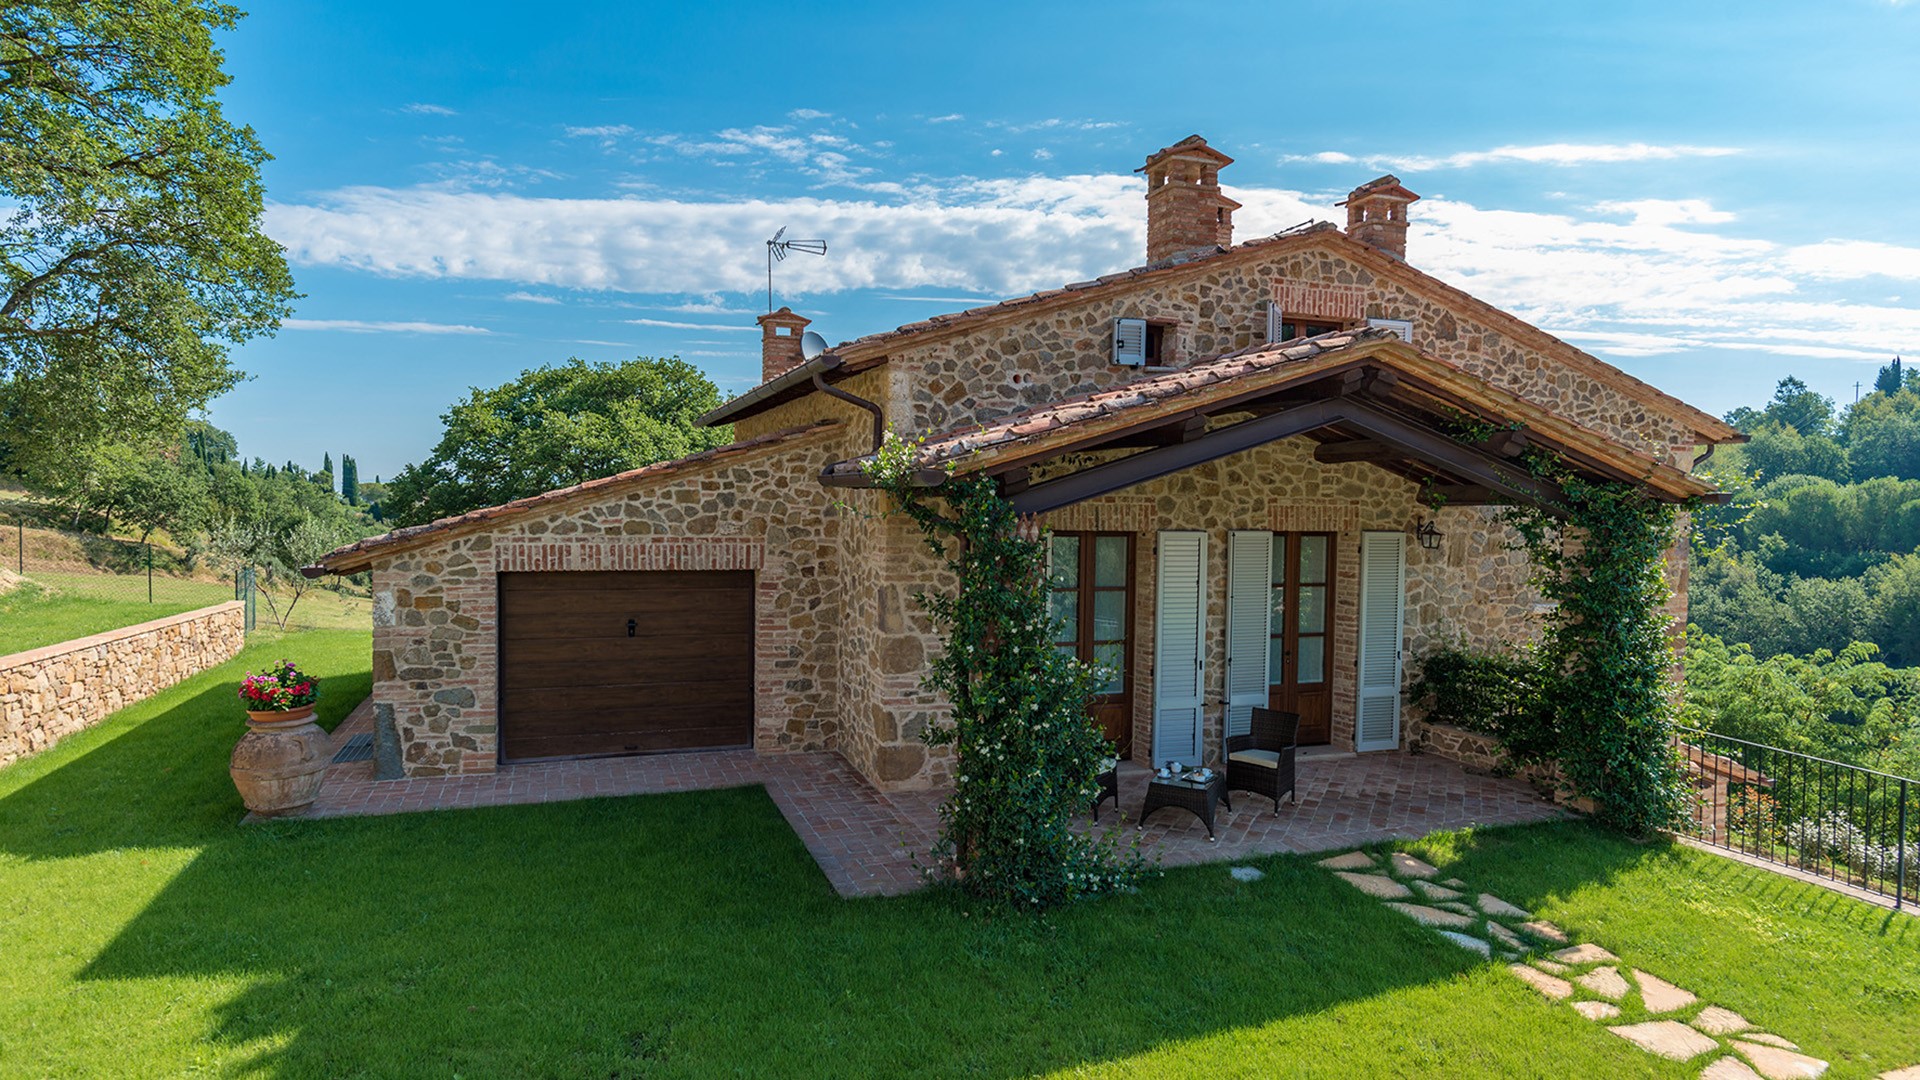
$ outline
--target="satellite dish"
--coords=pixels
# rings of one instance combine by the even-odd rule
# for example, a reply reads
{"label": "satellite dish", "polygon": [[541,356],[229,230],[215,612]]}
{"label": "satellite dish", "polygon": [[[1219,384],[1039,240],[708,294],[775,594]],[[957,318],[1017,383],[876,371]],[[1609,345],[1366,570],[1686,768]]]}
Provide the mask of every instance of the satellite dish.
{"label": "satellite dish", "polygon": [[812,361],[825,353],[828,347],[827,342],[820,334],[810,330],[805,332],[801,338],[800,349],[803,360]]}

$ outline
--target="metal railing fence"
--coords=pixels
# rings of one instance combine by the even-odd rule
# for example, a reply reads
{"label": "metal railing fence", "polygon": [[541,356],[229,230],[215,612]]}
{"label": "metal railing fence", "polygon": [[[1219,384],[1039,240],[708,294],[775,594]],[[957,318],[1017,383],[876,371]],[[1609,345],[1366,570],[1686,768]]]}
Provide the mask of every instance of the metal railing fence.
{"label": "metal railing fence", "polygon": [[1920,878],[1915,865],[1920,858],[1920,780],[1698,729],[1680,728],[1677,741],[1696,794],[1691,826],[1695,840],[1892,897],[1897,908],[1920,898]]}

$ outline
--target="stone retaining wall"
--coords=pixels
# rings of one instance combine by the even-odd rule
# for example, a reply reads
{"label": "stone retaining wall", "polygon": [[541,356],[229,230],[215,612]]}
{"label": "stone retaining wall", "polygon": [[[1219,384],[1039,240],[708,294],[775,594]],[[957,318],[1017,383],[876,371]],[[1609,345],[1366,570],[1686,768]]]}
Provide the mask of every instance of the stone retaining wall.
{"label": "stone retaining wall", "polygon": [[234,601],[0,658],[0,766],[47,748],[63,737],[96,724],[115,711],[236,656],[244,644],[244,606]]}
{"label": "stone retaining wall", "polygon": [[1475,772],[1493,772],[1506,756],[1496,737],[1447,724],[1427,721],[1423,719],[1409,719],[1408,724],[1408,746],[1456,762]]}

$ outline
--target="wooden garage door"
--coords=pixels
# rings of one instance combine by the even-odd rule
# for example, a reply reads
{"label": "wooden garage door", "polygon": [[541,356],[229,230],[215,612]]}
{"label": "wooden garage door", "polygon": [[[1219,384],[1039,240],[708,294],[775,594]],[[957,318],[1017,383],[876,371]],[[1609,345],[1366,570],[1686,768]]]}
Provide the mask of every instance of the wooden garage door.
{"label": "wooden garage door", "polygon": [[750,571],[510,572],[499,575],[502,757],[508,761],[750,745],[752,738],[753,698],[752,654],[753,576]]}

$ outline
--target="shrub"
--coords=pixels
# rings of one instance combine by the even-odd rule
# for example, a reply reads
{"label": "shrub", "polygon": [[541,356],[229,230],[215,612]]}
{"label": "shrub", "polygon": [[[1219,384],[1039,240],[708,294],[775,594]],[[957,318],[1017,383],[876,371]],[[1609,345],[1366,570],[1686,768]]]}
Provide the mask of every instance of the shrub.
{"label": "shrub", "polygon": [[1419,676],[1409,689],[1409,700],[1425,709],[1428,720],[1495,735],[1513,726],[1518,717],[1537,708],[1538,669],[1530,652],[1520,649],[1477,649],[1461,641],[1440,645],[1420,660]]}
{"label": "shrub", "polygon": [[1831,810],[1792,822],[1785,830],[1785,840],[1790,849],[1804,862],[1817,859],[1844,860],[1850,850],[1862,845],[1862,837],[1859,829],[1844,812]]}

